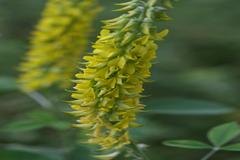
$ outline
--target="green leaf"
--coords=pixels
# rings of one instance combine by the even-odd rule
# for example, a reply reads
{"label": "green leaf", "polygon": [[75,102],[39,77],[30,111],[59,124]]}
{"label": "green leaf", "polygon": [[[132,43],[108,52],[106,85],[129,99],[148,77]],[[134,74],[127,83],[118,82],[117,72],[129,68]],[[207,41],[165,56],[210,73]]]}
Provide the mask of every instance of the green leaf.
{"label": "green leaf", "polygon": [[0,151],[0,156],[2,160],[62,160],[60,159],[54,158],[50,158],[44,155],[27,152],[21,151],[8,150],[2,149]]}
{"label": "green leaf", "polygon": [[231,122],[229,123],[223,124],[216,127],[215,127],[208,132],[208,138],[212,144],[213,144],[218,147],[219,147],[229,142],[233,139],[240,135],[240,126],[235,122]]}
{"label": "green leaf", "polygon": [[167,146],[182,148],[193,149],[209,149],[213,148],[209,145],[205,143],[199,141],[193,140],[168,140],[170,141],[165,141],[163,144]]}
{"label": "green leaf", "polygon": [[18,87],[17,86],[15,79],[12,77],[0,77],[0,92],[11,91],[17,90]]}
{"label": "green leaf", "polygon": [[34,111],[26,113],[24,117],[22,117],[23,119],[18,120],[11,122],[7,124],[1,128],[1,131],[10,132],[22,132],[31,131],[43,128],[44,127],[50,127],[55,129],[62,130],[66,129],[70,127],[70,123],[62,120],[60,119],[54,114],[50,112],[44,111]]}
{"label": "green leaf", "polygon": [[146,101],[145,104],[148,106],[149,110],[145,113],[154,114],[163,114],[182,115],[217,115],[229,113],[235,111],[230,107],[226,106],[222,104],[217,103],[208,101],[197,100],[178,98],[167,98],[165,99],[154,99],[150,101]]}
{"label": "green leaf", "polygon": [[58,117],[55,114],[48,111],[39,110],[35,110],[30,112],[29,112],[25,114],[27,118],[28,116],[28,118],[33,120],[35,121],[47,123],[54,122],[58,121]]}
{"label": "green leaf", "polygon": [[64,121],[58,121],[56,122],[50,123],[49,126],[55,129],[62,130],[69,129],[70,127],[71,126],[72,126],[70,122]]}
{"label": "green leaf", "polygon": [[48,147],[42,146],[44,147],[39,146],[35,146],[31,145],[31,146],[19,144],[3,144],[4,149],[6,149],[6,151],[14,153],[16,152],[18,153],[34,155],[44,157],[44,159],[49,158],[47,159],[56,160],[63,160],[64,154],[69,149],[65,148],[54,148]]}
{"label": "green leaf", "polygon": [[236,143],[238,144],[234,144],[226,146],[221,148],[221,150],[230,151],[240,151],[240,143]]}
{"label": "green leaf", "polygon": [[1,130],[1,131],[10,132],[23,132],[30,131],[42,128],[42,126],[43,128],[45,124],[30,120],[20,120],[22,121],[17,121],[11,122],[3,127]]}

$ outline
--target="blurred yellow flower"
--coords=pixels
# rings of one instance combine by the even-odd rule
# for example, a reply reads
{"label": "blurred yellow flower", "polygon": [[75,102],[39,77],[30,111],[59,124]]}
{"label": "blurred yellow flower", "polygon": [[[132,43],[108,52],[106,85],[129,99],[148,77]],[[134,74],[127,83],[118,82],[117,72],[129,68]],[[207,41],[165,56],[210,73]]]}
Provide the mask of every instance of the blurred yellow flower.
{"label": "blurred yellow flower", "polygon": [[84,52],[87,45],[89,36],[91,31],[91,27],[92,23],[100,9],[95,0],[48,0],[47,4],[43,13],[42,18],[37,25],[35,30],[32,35],[31,43],[31,47],[26,56],[25,60],[20,64],[19,69],[21,73],[19,80],[21,87],[24,91],[32,91],[51,86],[51,85],[56,84],[64,88],[70,85],[70,80],[73,76],[76,70],[78,61],[79,61],[81,53]]}

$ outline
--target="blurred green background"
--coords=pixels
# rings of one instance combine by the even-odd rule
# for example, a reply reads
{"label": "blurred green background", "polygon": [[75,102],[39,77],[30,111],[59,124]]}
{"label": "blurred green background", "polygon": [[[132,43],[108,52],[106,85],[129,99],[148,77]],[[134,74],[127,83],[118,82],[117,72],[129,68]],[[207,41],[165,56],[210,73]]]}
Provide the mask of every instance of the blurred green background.
{"label": "blurred green background", "polygon": [[[138,142],[149,145],[146,151],[151,160],[193,160],[200,159],[207,151],[192,151],[167,147],[162,145],[162,141],[168,139],[193,139],[206,140],[206,131],[215,125],[234,120],[239,122],[240,90],[240,43],[240,9],[239,11],[240,1],[234,0],[180,0],[168,14],[174,19],[169,22],[163,22],[159,24],[159,28],[170,28],[170,33],[166,40],[159,43],[160,47],[157,60],[152,70],[152,83],[145,84],[145,93],[147,97],[143,99],[147,112],[139,116],[139,121],[144,124],[144,127],[132,130],[133,138]],[[18,75],[17,68],[18,63],[23,59],[28,47],[29,36],[40,16],[45,2],[44,0],[0,0],[0,160],[94,160],[91,156],[94,148],[85,144],[78,143],[84,138],[82,131],[69,127],[74,120],[63,113],[69,107],[64,101],[69,99],[69,94],[65,91],[52,88],[41,92],[54,103],[54,108],[47,109],[42,107],[27,96],[19,91],[15,81]],[[93,43],[101,25],[100,20],[114,17],[114,13],[108,13],[114,8],[113,3],[122,1],[118,0],[111,1],[99,0],[105,9],[98,17],[94,25],[95,31],[92,36]],[[223,152],[216,155],[212,160],[240,160],[240,153]],[[122,160],[128,158],[117,158]]]}

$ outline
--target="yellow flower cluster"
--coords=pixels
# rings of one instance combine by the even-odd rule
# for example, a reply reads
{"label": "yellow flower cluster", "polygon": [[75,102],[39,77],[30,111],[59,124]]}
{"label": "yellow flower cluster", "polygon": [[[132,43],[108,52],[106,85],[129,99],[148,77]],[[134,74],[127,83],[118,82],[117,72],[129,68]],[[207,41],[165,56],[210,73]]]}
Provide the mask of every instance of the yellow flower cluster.
{"label": "yellow flower cluster", "polygon": [[143,83],[151,74],[149,70],[152,65],[151,62],[155,57],[158,46],[155,42],[164,38],[167,34],[169,30],[164,30],[158,33],[154,24],[155,20],[166,20],[165,8],[157,5],[157,0],[132,0],[129,2],[118,4],[123,7],[117,11],[123,12],[122,15],[114,19],[104,21],[105,25],[102,30],[96,42],[92,47],[94,48],[93,52],[86,56],[84,56],[85,66],[76,76],[74,91],[71,96],[74,100],[70,102],[73,110],[71,114],[78,117],[76,127],[85,128],[89,131],[89,138],[88,143],[101,145],[101,149],[108,151],[120,149],[123,146],[130,143],[129,132],[129,128],[139,126],[136,122],[136,114],[144,109],[144,105],[140,103],[140,98],[143,91]]}
{"label": "yellow flower cluster", "polygon": [[78,61],[79,61],[81,52],[85,51],[85,49],[88,43],[88,38],[90,34],[92,22],[100,9],[95,0],[49,0],[43,13],[42,18],[36,27],[36,29],[33,33],[31,43],[31,49],[27,52],[26,59],[19,65],[19,70],[22,71],[19,80],[21,87],[24,91],[32,91],[51,86],[51,85],[56,84],[62,87],[66,87],[70,84],[70,80],[73,76],[76,70]]}

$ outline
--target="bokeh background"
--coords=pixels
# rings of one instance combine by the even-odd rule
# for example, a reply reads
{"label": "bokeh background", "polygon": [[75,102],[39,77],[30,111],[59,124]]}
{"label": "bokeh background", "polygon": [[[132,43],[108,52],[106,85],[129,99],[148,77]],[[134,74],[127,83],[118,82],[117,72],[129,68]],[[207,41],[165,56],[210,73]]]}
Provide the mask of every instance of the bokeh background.
{"label": "bokeh background", "polygon": [[[152,82],[145,85],[145,97],[143,101],[146,105],[147,112],[139,115],[139,121],[144,124],[144,127],[132,130],[133,138],[138,142],[149,145],[145,153],[153,160],[194,160],[199,159],[208,151],[188,150],[167,147],[162,145],[162,141],[169,139],[191,139],[206,140],[206,133],[209,128],[224,122],[240,120],[239,108],[240,104],[240,32],[240,1],[236,0],[180,0],[168,14],[172,17],[172,21],[158,24],[160,28],[170,28],[170,34],[165,40],[159,43],[160,47],[157,60],[152,70]],[[54,108],[43,108],[29,97],[19,91],[16,83],[18,63],[24,58],[24,54],[28,49],[29,35],[40,17],[45,1],[41,0],[0,0],[0,160],[94,160],[91,155],[94,148],[85,144],[78,143],[84,139],[82,131],[69,127],[74,120],[62,112],[69,108],[64,101],[69,99],[69,93],[55,88],[50,88],[40,92],[54,103]],[[94,25],[95,31],[92,36],[93,43],[101,25],[100,20],[114,17],[114,13],[108,14],[114,8],[113,3],[122,1],[118,0],[111,1],[99,0],[105,9],[98,17]],[[214,160],[240,160],[240,153],[221,152],[211,159]],[[122,160],[125,158],[117,158]]]}

